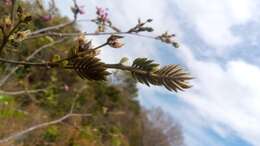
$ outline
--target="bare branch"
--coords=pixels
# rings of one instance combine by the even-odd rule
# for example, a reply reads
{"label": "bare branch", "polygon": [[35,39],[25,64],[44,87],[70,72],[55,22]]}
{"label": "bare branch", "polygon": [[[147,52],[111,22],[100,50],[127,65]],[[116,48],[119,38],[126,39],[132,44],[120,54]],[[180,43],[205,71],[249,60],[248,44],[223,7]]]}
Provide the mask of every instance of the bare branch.
{"label": "bare branch", "polygon": [[[90,36],[96,36],[113,35],[132,35],[145,38],[154,39],[158,40],[158,38],[154,36],[149,35],[145,35],[137,33],[127,32],[111,32],[95,33],[97,32],[93,33],[89,33],[85,32],[84,34],[83,32],[83,35]],[[24,40],[32,39],[45,36],[49,36],[64,37],[76,37],[82,35],[82,33],[66,33],[50,32],[44,32],[46,33],[42,33],[37,35],[31,35],[27,38]]]}
{"label": "bare branch", "polygon": [[81,114],[69,113],[64,116],[58,119],[51,121],[36,125],[22,131],[7,137],[0,140],[0,144],[6,143],[12,140],[14,140],[20,137],[25,134],[27,134],[35,130],[50,126],[51,125],[59,124],[60,123],[69,118],[74,117],[88,117],[92,115],[90,114]]}
{"label": "bare branch", "polygon": [[13,23],[14,21],[15,17],[14,19],[15,11],[16,0],[12,0],[11,14],[11,19]]}
{"label": "bare branch", "polygon": [[[54,26],[52,26],[40,29],[29,34],[29,36],[33,36],[38,34],[50,31],[58,30],[67,26],[72,25],[77,21],[77,15],[79,14],[74,14],[74,19],[70,22],[65,23],[56,25]],[[77,6],[76,0],[73,0],[74,5]]]}
{"label": "bare branch", "polygon": [[32,36],[42,33],[49,31],[57,30],[67,26],[70,25],[74,24],[75,23],[75,19],[74,21],[61,24],[53,26],[48,27],[41,29],[40,29],[29,34],[29,36]]}
{"label": "bare branch", "polygon": [[27,94],[34,93],[43,92],[47,90],[45,89],[36,89],[34,90],[28,90],[14,91],[4,91],[0,90],[0,94],[7,95],[16,95]]}

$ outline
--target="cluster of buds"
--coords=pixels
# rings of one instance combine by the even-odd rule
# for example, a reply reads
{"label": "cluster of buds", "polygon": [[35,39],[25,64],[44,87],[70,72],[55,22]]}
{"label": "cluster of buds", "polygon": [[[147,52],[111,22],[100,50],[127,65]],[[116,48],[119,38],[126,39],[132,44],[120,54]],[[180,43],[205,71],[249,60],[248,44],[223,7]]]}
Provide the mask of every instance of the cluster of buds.
{"label": "cluster of buds", "polygon": [[109,21],[108,16],[108,9],[105,9],[100,7],[96,7],[96,11],[97,17],[98,20],[104,22],[108,22]]}
{"label": "cluster of buds", "polygon": [[149,19],[144,22],[142,22],[139,18],[138,23],[135,27],[131,28],[128,32],[131,33],[135,32],[133,33],[146,32],[144,31],[149,32],[151,32],[155,30],[151,27],[146,27],[145,24],[147,23],[151,23],[152,21],[152,19]]}
{"label": "cluster of buds", "polygon": [[107,43],[110,47],[115,48],[120,48],[124,45],[121,41],[121,40],[123,37],[124,36],[112,35],[107,39]]}
{"label": "cluster of buds", "polygon": [[32,16],[27,13],[26,14],[21,6],[20,5],[17,9],[17,15],[20,21],[20,22],[27,23],[31,21],[32,21]]}
{"label": "cluster of buds", "polygon": [[85,14],[84,7],[85,6],[77,6],[79,5],[75,3],[73,7],[71,7],[71,10],[74,15],[75,19],[79,13],[81,15]]}
{"label": "cluster of buds", "polygon": [[86,40],[85,35],[81,33],[77,39],[77,41],[79,45],[80,46],[84,45]]}
{"label": "cluster of buds", "polygon": [[109,23],[110,22],[108,16],[108,9],[105,9],[100,7],[96,7],[96,12],[97,16],[96,21],[98,25],[98,28],[97,32],[103,32],[105,31],[105,27],[106,23]]}
{"label": "cluster of buds", "polygon": [[27,31],[20,31],[14,34],[9,37],[9,40],[14,47],[17,47],[21,41],[22,41],[28,37],[31,32],[30,30],[25,30]]}
{"label": "cluster of buds", "polygon": [[12,21],[10,17],[8,16],[6,16],[1,19],[1,24],[0,25],[3,30],[10,30],[10,29],[12,25]]}
{"label": "cluster of buds", "polygon": [[79,14],[83,15],[85,13],[84,10],[84,6],[80,6],[76,5],[75,7],[71,7],[72,12],[75,14]]}
{"label": "cluster of buds", "polygon": [[[28,35],[32,32],[29,30],[25,30],[27,31],[21,31],[17,32],[14,36],[14,39],[19,42],[22,41],[28,37]],[[10,38],[11,40],[11,37]]]}
{"label": "cluster of buds", "polygon": [[77,38],[78,46],[78,52],[82,52],[88,50],[92,48],[92,44],[91,41],[87,41],[84,34],[79,34],[81,35]]}
{"label": "cluster of buds", "polygon": [[168,44],[172,44],[175,48],[179,48],[179,44],[176,42],[175,38],[175,34],[168,34],[168,32],[166,32],[161,35],[155,38],[158,39],[163,42]]}

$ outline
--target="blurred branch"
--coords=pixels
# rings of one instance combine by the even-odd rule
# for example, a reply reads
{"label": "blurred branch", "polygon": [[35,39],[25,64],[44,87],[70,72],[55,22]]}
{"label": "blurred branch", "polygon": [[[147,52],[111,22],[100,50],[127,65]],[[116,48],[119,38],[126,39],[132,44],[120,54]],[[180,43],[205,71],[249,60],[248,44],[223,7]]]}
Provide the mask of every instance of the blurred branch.
{"label": "blurred branch", "polygon": [[[78,36],[83,34],[81,33],[65,33],[51,32],[51,31],[59,29],[68,25],[72,24],[76,22],[89,22],[96,23],[96,20],[94,19],[84,19],[78,20],[75,18],[73,22],[69,23],[61,24],[58,25],[45,28],[39,30],[31,33],[26,40],[45,36],[47,35],[51,36],[64,37],[73,37]],[[146,35],[139,34],[138,32],[131,31],[129,30],[133,30],[133,29],[138,27],[136,26],[127,31],[122,32],[116,27],[111,24],[110,25],[106,24],[106,26],[110,28],[116,32],[112,32],[92,33],[83,33],[84,35],[89,36],[109,35],[116,34],[121,35],[119,34],[133,35],[141,37],[153,39],[157,39],[157,37]],[[143,26],[145,24],[144,22]]]}
{"label": "blurred branch", "polygon": [[34,93],[43,92],[47,90],[45,89],[36,89],[34,90],[28,90],[14,91],[6,91],[0,90],[0,94],[9,95],[14,95],[27,94]]}
{"label": "blurred branch", "polygon": [[0,140],[0,144],[6,143],[12,140],[14,140],[24,135],[25,134],[29,133],[35,130],[50,126],[51,125],[59,124],[60,123],[69,118],[74,117],[88,117],[92,115],[90,114],[81,114],[69,113],[64,116],[56,120],[55,120],[48,122],[43,123],[38,125],[36,125],[27,129],[12,135],[8,137],[4,138]]}
{"label": "blurred branch", "polygon": [[[95,33],[97,32],[93,33],[83,33],[83,35],[90,36],[94,36],[111,35],[132,35],[145,38],[153,39],[157,39],[157,37],[148,35],[142,35],[144,34],[135,33],[126,31],[124,32],[111,32]],[[28,38],[24,40],[32,39],[45,36],[49,36],[64,37],[76,37],[82,35],[82,33],[65,33],[51,32],[48,32],[44,33],[36,35],[32,35],[28,36]]]}
{"label": "blurred branch", "polygon": [[11,14],[11,19],[13,23],[15,18],[14,16],[15,14],[15,10],[16,0],[12,0]]}
{"label": "blurred branch", "polygon": [[[70,22],[65,23],[56,25],[54,26],[52,26],[40,29],[29,34],[29,36],[32,36],[46,32],[56,30],[58,30],[67,26],[72,25],[77,21],[77,17],[78,13],[74,13],[74,19]],[[74,6],[78,8],[78,6],[76,0],[73,0]],[[55,2],[54,0],[53,2]]]}
{"label": "blurred branch", "polygon": [[0,144],[3,144],[8,142],[12,140],[14,140],[18,138],[35,130],[50,126],[51,125],[53,125],[61,123],[65,120],[66,120],[73,117],[89,117],[93,115],[89,114],[83,114],[73,113],[73,109],[75,105],[74,101],[71,106],[71,109],[69,113],[58,119],[51,121],[36,125],[24,130],[7,137],[6,137],[2,139],[0,139]]}
{"label": "blurred branch", "polygon": [[30,33],[29,36],[32,36],[42,33],[49,31],[57,30],[65,27],[69,25],[70,25],[74,24],[76,20],[71,21],[73,22],[69,22],[57,25],[48,27],[41,29],[38,30]]}

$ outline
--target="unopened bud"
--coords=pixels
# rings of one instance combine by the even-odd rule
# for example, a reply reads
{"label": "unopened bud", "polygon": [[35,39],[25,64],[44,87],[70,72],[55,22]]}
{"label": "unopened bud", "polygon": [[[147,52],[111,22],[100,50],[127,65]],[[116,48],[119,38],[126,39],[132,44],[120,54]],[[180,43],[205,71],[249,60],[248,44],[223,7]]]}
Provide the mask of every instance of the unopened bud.
{"label": "unopened bud", "polygon": [[3,21],[5,28],[10,28],[12,26],[12,22],[9,16],[8,16],[4,18],[3,17]]}
{"label": "unopened bud", "polygon": [[32,16],[29,15],[25,16],[25,18],[23,20],[24,23],[28,23],[28,22],[32,21]]}
{"label": "unopened bud", "polygon": [[108,39],[107,41],[109,46],[113,48],[120,48],[124,45],[121,41],[120,39],[124,37],[116,35],[111,35]]}

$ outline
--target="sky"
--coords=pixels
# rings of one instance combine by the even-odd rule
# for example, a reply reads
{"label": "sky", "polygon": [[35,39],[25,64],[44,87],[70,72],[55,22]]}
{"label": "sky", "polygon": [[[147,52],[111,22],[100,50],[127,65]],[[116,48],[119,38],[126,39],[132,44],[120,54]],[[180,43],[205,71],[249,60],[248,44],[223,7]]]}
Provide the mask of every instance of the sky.
{"label": "sky", "polygon": [[[168,91],[162,87],[153,87],[149,88],[144,85],[138,84],[139,90],[139,99],[142,104],[147,107],[159,106],[171,115],[182,125],[187,146],[260,146],[260,77],[260,43],[257,38],[260,38],[260,12],[258,9],[260,5],[260,0],[146,0],[77,0],[80,4],[85,6],[85,14],[79,18],[84,19],[94,18],[95,10],[96,6],[104,7],[109,9],[109,17],[115,25],[123,29],[129,28],[135,25],[138,18],[145,20],[151,17],[154,21],[151,25],[155,30],[154,34],[160,34],[166,31],[175,33],[180,44],[180,48],[174,48],[169,45],[163,44],[158,41],[143,38],[129,37],[125,38],[125,44],[124,48],[117,50],[109,48],[105,48],[100,56],[102,60],[108,63],[117,63],[120,58],[125,57],[132,59],[139,57],[148,57],[155,60],[162,65],[169,64],[181,64],[195,79],[191,81],[193,87],[184,92],[173,93]],[[71,0],[56,0],[63,15],[71,17],[70,8],[71,4]],[[93,31],[92,23],[82,22],[79,27],[84,31],[88,32]],[[104,40],[104,38],[88,37],[97,44]]]}

